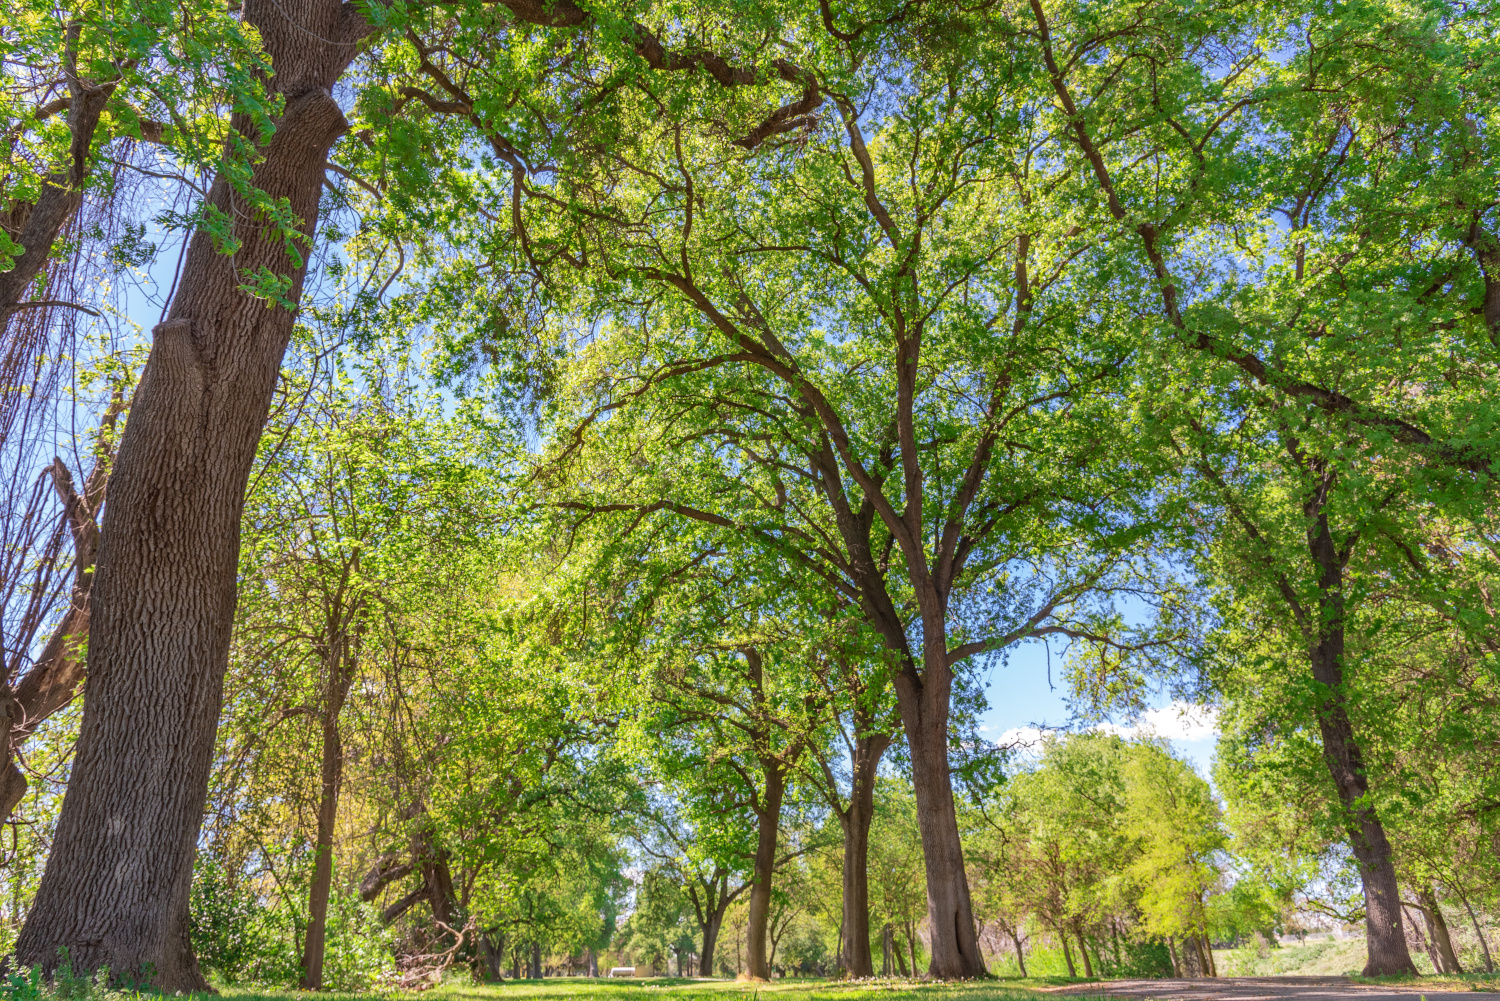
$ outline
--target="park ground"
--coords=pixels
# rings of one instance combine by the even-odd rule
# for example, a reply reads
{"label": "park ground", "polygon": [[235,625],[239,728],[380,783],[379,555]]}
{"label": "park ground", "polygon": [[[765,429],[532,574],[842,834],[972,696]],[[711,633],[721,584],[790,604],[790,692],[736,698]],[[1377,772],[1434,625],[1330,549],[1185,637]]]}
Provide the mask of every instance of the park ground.
{"label": "park ground", "polygon": [[[472,984],[450,981],[420,995],[366,994],[322,994],[326,1001],[491,1001],[1081,1001],[1088,998],[1110,998],[1125,1001],[1419,1001],[1451,1001],[1474,991],[1500,992],[1500,976],[1431,977],[1372,980],[1344,975],[1348,969],[1321,969],[1347,962],[1340,948],[1301,946],[1274,951],[1278,964],[1291,970],[1255,969],[1254,956],[1216,956],[1222,971],[1225,965],[1241,975],[1208,980],[1127,980],[1107,981],[1061,978],[998,979],[965,983],[927,983],[904,980],[879,980],[853,983],[811,979],[795,979],[759,984],[712,980],[658,979],[589,980],[580,978],[508,981],[503,984]],[[231,988],[224,991],[225,1001],[292,1001],[308,996],[297,992],[268,992]]]}

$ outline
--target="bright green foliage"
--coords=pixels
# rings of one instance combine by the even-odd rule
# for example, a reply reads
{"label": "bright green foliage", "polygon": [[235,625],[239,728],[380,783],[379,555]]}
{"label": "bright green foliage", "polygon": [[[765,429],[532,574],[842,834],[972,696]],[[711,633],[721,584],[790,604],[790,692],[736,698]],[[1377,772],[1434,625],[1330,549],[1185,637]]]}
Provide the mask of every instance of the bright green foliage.
{"label": "bright green foliage", "polygon": [[1123,773],[1126,789],[1123,830],[1140,848],[1124,872],[1139,889],[1137,899],[1146,932],[1162,936],[1182,936],[1208,932],[1207,896],[1220,885],[1222,860],[1219,854],[1228,844],[1219,809],[1206,783],[1185,763],[1162,748],[1142,745],[1124,761]]}
{"label": "bright green foliage", "polygon": [[[0,88],[0,119],[4,124],[4,140],[0,144],[0,198],[10,205],[35,202],[45,185],[64,179],[75,155],[84,163],[84,188],[108,193],[119,179],[118,159],[145,161],[151,157],[130,155],[122,140],[160,146],[159,168],[191,174],[219,169],[231,177],[246,173],[255,148],[245,139],[226,148],[228,112],[242,115],[250,136],[268,134],[276,109],[267,104],[260,78],[267,67],[254,32],[222,4],[204,0],[132,0],[128,2],[22,3],[8,4],[0,48],[6,67],[5,85]],[[70,107],[86,91],[104,91],[108,97],[90,142],[76,149]],[[7,269],[21,247],[0,227],[0,269]],[[115,248],[119,263],[144,263],[135,254],[145,248],[138,237]],[[227,236],[227,220],[201,219],[213,231]],[[168,217],[163,220],[169,227],[190,221]]]}
{"label": "bright green foliage", "polygon": [[[1194,941],[1243,931],[1220,923],[1244,910],[1242,898],[1257,884],[1242,877],[1231,883],[1225,852],[1229,839],[1207,783],[1159,741],[1128,741],[1103,733],[1044,738],[1037,760],[1022,767],[980,803],[968,847],[978,864],[985,918],[1017,934],[1048,935],[1060,949],[1070,970],[1116,975],[1157,975],[1173,968],[1161,943],[1174,940],[1178,949],[1195,949]],[[1224,897],[1237,897],[1232,905],[1220,904]],[[1011,944],[1006,930],[1000,947]]]}

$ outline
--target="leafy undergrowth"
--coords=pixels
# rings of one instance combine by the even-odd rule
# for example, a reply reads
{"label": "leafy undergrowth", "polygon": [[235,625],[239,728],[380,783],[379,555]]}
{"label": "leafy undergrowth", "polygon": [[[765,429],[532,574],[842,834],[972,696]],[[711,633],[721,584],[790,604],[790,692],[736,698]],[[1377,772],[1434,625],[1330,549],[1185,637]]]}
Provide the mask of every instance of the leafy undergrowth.
{"label": "leafy undergrowth", "polygon": [[1366,947],[1363,939],[1326,940],[1266,949],[1245,948],[1229,950],[1215,950],[1215,964],[1221,976],[1348,976],[1358,974],[1366,962]]}

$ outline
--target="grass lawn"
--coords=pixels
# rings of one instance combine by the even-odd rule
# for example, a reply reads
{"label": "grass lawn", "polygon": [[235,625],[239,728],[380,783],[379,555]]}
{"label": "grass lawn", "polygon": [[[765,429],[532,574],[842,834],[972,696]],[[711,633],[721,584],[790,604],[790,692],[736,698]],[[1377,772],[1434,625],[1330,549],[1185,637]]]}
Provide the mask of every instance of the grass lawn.
{"label": "grass lawn", "polygon": [[[1037,1001],[1039,995],[1031,988],[1089,982],[1083,979],[1043,978],[980,981],[970,983],[936,984],[896,979],[850,983],[818,979],[788,979],[766,984],[740,983],[732,981],[665,978],[651,979],[564,978],[511,981],[500,984],[445,983],[419,995],[401,995],[426,1001],[741,1001],[752,1001],[759,995],[767,1001],[979,1001]],[[321,1001],[391,1001],[398,996],[387,993],[310,995],[294,991],[279,992],[225,987],[223,997],[229,1001],[286,1001],[316,997]]]}

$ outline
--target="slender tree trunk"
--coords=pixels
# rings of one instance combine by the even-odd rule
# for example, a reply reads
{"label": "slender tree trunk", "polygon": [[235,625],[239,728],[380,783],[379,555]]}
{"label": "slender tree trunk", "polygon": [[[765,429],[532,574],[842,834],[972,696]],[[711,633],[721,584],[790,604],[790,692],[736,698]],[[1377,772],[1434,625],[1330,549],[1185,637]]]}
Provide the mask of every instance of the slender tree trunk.
{"label": "slender tree trunk", "polygon": [[904,928],[907,939],[908,950],[911,960],[911,967],[912,975],[915,976],[917,972],[917,959],[915,951],[915,930],[911,922],[905,922]]}
{"label": "slender tree trunk", "polygon": [[[151,968],[154,988],[207,991],[188,939],[188,904],[194,852],[207,789],[235,602],[240,517],[246,485],[295,316],[240,291],[247,272],[290,276],[289,300],[299,299],[308,248],[295,258],[281,235],[220,176],[208,201],[233,221],[239,245],[234,255],[222,254],[206,231],[193,235],[169,318],[158,327],[114,467],[94,582],[87,697],[73,766],[48,863],[16,952],[18,963],[52,969],[65,945],[76,970],[108,967],[118,976],[142,978]],[[311,239],[329,148],[348,126],[330,91],[370,29],[354,5],[331,0],[245,0],[244,17],[258,29],[275,70],[267,87],[286,107],[249,180],[271,199],[284,199]],[[249,121],[236,115],[230,125],[248,133]]]}
{"label": "slender tree trunk", "polygon": [[746,975],[750,981],[770,981],[770,970],[767,949],[768,928],[779,831],[779,823],[785,788],[784,767],[777,761],[762,761],[764,784],[757,810],[758,832],[751,889],[748,904],[747,951]]}
{"label": "slender tree trunk", "polygon": [[333,843],[343,760],[339,718],[353,679],[353,668],[346,638],[340,637],[329,645],[334,652],[330,659],[323,710],[321,780],[315,851],[315,865],[309,900],[309,918],[304,944],[304,970],[301,987],[307,990],[320,990],[326,943],[326,920],[333,875]]}
{"label": "slender tree trunk", "polygon": [[1084,966],[1085,976],[1091,978],[1095,975],[1083,933],[1080,926],[1075,921],[1074,931],[1077,938]]}
{"label": "slender tree trunk", "polygon": [[1424,917],[1436,950],[1442,961],[1440,968],[1441,972],[1461,975],[1463,971],[1452,942],[1449,930],[1432,886],[1430,884],[1417,890],[1418,901],[1423,909]]}
{"label": "slender tree trunk", "polygon": [[1422,932],[1422,924],[1413,922],[1413,928],[1418,944],[1427,953],[1436,973],[1447,973],[1446,965],[1435,944],[1435,937],[1433,925],[1430,916],[1418,909],[1422,916],[1429,934],[1425,937]]}
{"label": "slender tree trunk", "polygon": [[844,837],[842,931],[842,955],[847,975],[852,978],[867,978],[875,975],[870,941],[868,871],[869,832],[873,816],[873,797],[879,761],[891,741],[888,734],[856,735],[850,803],[847,810],[839,812]]}
{"label": "slender tree trunk", "polygon": [[1493,974],[1495,970],[1490,948],[1472,907],[1466,897],[1460,891],[1459,896],[1469,915],[1477,937],[1479,941],[1484,959],[1487,973]]}
{"label": "slender tree trunk", "polygon": [[1068,971],[1068,976],[1072,978],[1076,977],[1076,967],[1071,952],[1067,930],[1065,926],[1059,926],[1058,937],[1062,945],[1064,956]]}
{"label": "slender tree trunk", "polygon": [[892,976],[895,966],[893,959],[894,948],[892,927],[887,921],[882,928],[882,976]]}
{"label": "slender tree trunk", "polygon": [[1206,970],[1208,977],[1217,978],[1216,964],[1214,959],[1211,940],[1206,931],[1202,935],[1203,951],[1206,958]]}
{"label": "slender tree trunk", "polygon": [[1169,956],[1172,964],[1174,977],[1180,978],[1184,977],[1182,964],[1179,960],[1174,938],[1170,934],[1167,938],[1167,943],[1169,951]]}
{"label": "slender tree trunk", "polygon": [[1314,520],[1308,531],[1309,554],[1320,570],[1317,635],[1310,649],[1311,672],[1325,693],[1317,712],[1324,759],[1344,807],[1346,828],[1361,877],[1366,907],[1367,961],[1362,974],[1367,977],[1417,973],[1410,957],[1403,927],[1399,889],[1390,846],[1383,825],[1369,801],[1369,787],[1363,756],[1347,712],[1344,692],[1343,661],[1345,651],[1343,574],[1349,553],[1340,551],[1334,542],[1321,492],[1308,501],[1308,513]]}
{"label": "slender tree trunk", "polygon": [[1025,978],[1028,976],[1025,965],[1021,940],[1018,929],[1013,929],[1008,933],[1012,939],[1019,969],[1021,977]]}
{"label": "slender tree trunk", "polygon": [[923,616],[928,633],[924,653],[924,673],[919,679],[909,665],[895,676],[895,685],[912,765],[912,774],[924,858],[931,936],[930,976],[939,979],[970,979],[983,976],[985,972],[973,915],[953,797],[948,754],[948,735],[952,674],[949,666],[941,616]]}
{"label": "slender tree trunk", "polygon": [[531,979],[538,980],[543,978],[542,975],[541,954],[539,941],[534,940],[531,944],[531,954],[529,975]]}

